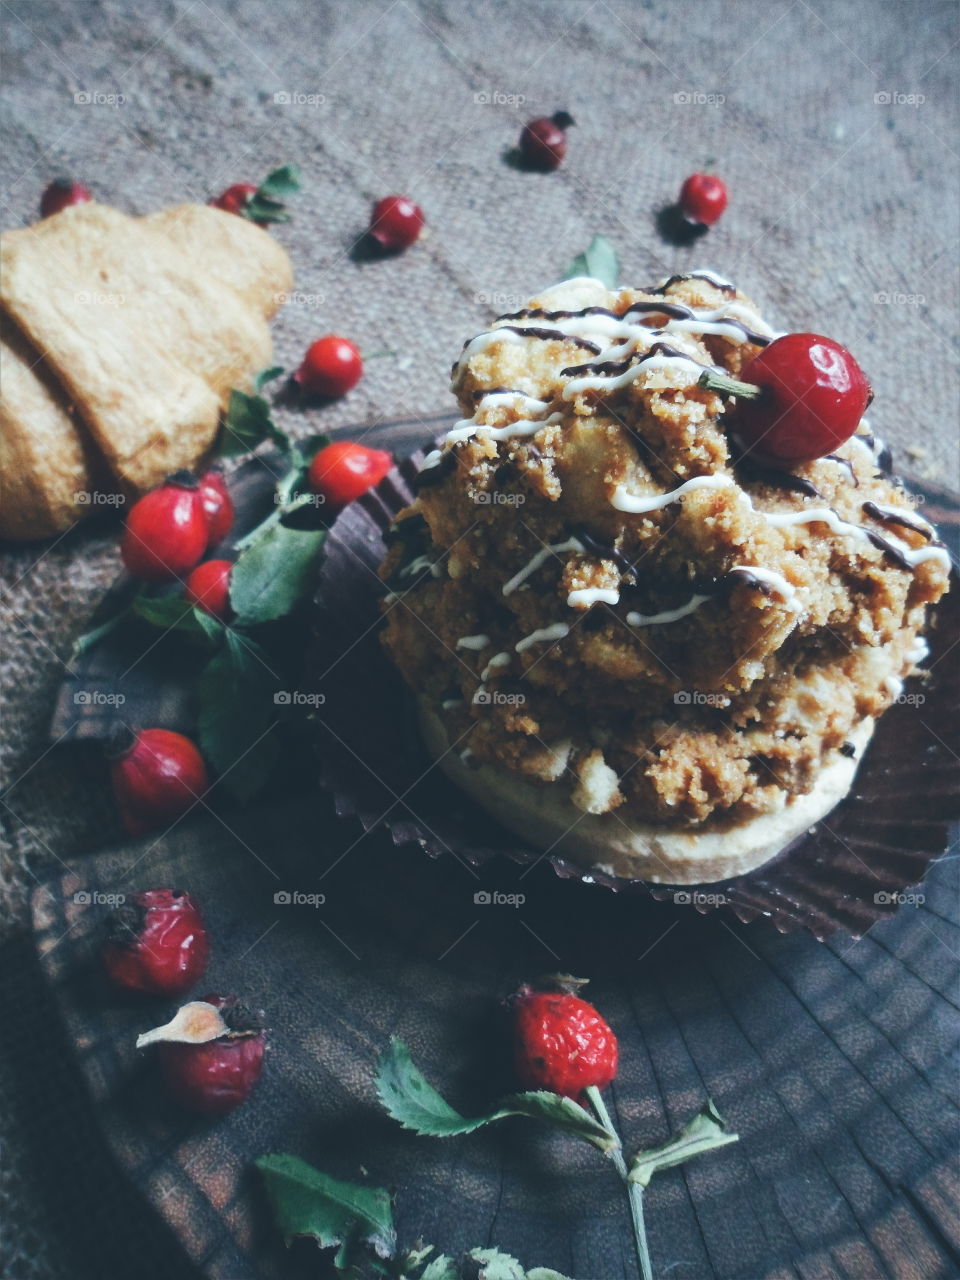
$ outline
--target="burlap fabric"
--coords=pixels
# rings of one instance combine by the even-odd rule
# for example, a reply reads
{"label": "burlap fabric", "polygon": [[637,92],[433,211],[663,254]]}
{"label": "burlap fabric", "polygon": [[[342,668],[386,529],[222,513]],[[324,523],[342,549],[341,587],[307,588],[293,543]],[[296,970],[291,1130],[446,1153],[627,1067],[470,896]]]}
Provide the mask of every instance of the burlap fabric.
{"label": "burlap fabric", "polygon": [[[956,11],[948,5],[688,3],[644,7],[622,2],[506,3],[252,3],[13,0],[2,10],[6,80],[1,167],[5,226],[31,221],[45,182],[63,171],[89,182],[99,197],[133,213],[211,195],[237,179],[258,179],[278,163],[297,161],[306,177],[294,224],[277,232],[294,258],[298,289],[275,326],[278,362],[291,366],[311,338],[330,329],[348,333],[367,351],[394,352],[371,361],[360,388],[321,415],[325,428],[447,410],[445,372],[463,337],[555,277],[597,231],[620,247],[626,280],[642,282],[704,262],[737,279],[779,324],[823,330],[855,348],[878,393],[873,422],[907,467],[951,484],[957,477],[956,275]],[[4,552],[3,757],[7,848],[1,879],[11,990],[21,1012],[39,1018],[24,947],[25,890],[63,859],[100,846],[118,833],[105,795],[102,764],[85,749],[50,747],[48,714],[70,644],[118,567],[113,533],[89,528],[44,545]],[[11,1119],[2,1215],[12,1227],[18,1276],[123,1275],[116,1260],[147,1222],[125,1201],[81,1108],[62,1134],[61,1165],[99,1185],[116,1223],[99,1265],[70,1202],[39,1177],[54,1156],[37,1150],[43,1081],[82,1108],[73,1077],[31,1072],[36,1092],[22,1096],[27,1029],[22,1020],[1,1108]],[[675,249],[658,238],[654,218],[687,173],[713,160],[731,185],[731,207],[721,224],[693,248]],[[430,235],[398,261],[370,262],[352,251],[373,199],[395,189],[412,194],[425,209]],[[576,117],[567,165],[553,176],[526,175],[503,162],[523,118],[564,107]],[[129,1275],[163,1266],[157,1242]],[[317,430],[321,418],[287,414],[289,426]]]}

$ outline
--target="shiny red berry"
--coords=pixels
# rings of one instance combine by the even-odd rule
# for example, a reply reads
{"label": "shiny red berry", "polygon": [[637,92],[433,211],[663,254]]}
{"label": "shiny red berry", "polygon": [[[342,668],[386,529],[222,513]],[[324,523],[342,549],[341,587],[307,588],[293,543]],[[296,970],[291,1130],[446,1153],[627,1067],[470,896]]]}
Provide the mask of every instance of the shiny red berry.
{"label": "shiny red berry", "polygon": [[407,197],[399,195],[391,195],[382,199],[375,204],[372,212],[369,233],[385,250],[394,251],[406,249],[419,238],[424,224],[424,218],[421,208]]}
{"label": "shiny red berry", "polygon": [[525,1088],[550,1091],[577,1099],[590,1086],[605,1088],[616,1075],[619,1052],[617,1038],[606,1021],[592,1005],[563,987],[563,980],[559,980],[560,989],[544,990],[525,984],[513,997],[515,1066],[518,1078]]}
{"label": "shiny red berry", "polygon": [[174,731],[152,728],[132,734],[132,740],[124,744],[112,761],[111,776],[114,795],[126,828],[133,835],[141,835],[174,822],[195,804],[209,789],[209,776],[203,758],[195,744],[187,737]]}
{"label": "shiny red berry", "polygon": [[209,940],[200,911],[190,895],[179,890],[153,889],[130,895],[108,920],[105,940],[101,949],[101,960],[111,983],[123,989],[146,994],[172,996],[182,994],[202,977],[209,957]]}
{"label": "shiny red berry", "polygon": [[70,206],[92,201],[93,197],[88,188],[79,182],[65,178],[57,178],[49,184],[42,194],[40,204],[40,217],[47,217],[57,213]]}
{"label": "shiny red berry", "polygon": [[226,560],[211,560],[202,562],[190,572],[185,581],[185,597],[187,601],[222,622],[227,623],[232,615],[229,593],[230,576],[233,564]]}
{"label": "shiny red berry", "polygon": [[576,122],[567,112],[561,111],[552,116],[533,119],[526,124],[521,132],[519,146],[522,159],[528,167],[546,172],[554,170],[560,165],[566,155],[567,139],[566,130]]}
{"label": "shiny red berry", "polygon": [[219,196],[209,202],[212,206],[234,214],[242,214],[243,210],[259,189],[253,184],[247,183],[238,183],[229,187]]}
{"label": "shiny red berry", "polygon": [[308,486],[312,492],[322,496],[331,507],[339,508],[354,500],[381,481],[393,467],[393,456],[387,451],[368,448],[358,443],[339,441],[323,447],[312,459],[308,472]]}
{"label": "shiny red berry", "polygon": [[331,334],[318,339],[308,349],[300,367],[294,375],[294,380],[307,394],[328,397],[336,397],[344,394],[356,385],[363,373],[363,362],[359,351],[355,344],[348,339]]}
{"label": "shiny red berry", "polygon": [[161,1041],[157,1048],[157,1061],[168,1093],[176,1103],[195,1113],[211,1116],[226,1115],[247,1100],[261,1075],[267,1038],[260,1016],[250,1011],[236,997],[213,994],[201,999],[219,1010],[227,1029],[223,1035],[203,1043]]}
{"label": "shiny red berry", "polygon": [[161,486],[138,500],[129,511],[120,545],[121,558],[128,572],[134,577],[153,582],[165,581],[181,576],[196,564],[204,554],[208,543],[208,528],[197,483],[188,473],[178,473]]}
{"label": "shiny red berry", "polygon": [[200,496],[208,531],[208,545],[213,546],[223,540],[229,533],[233,523],[235,512],[233,503],[223,475],[219,468],[211,468],[201,475],[198,482]]}
{"label": "shiny red berry", "polygon": [[812,333],[793,333],[774,340],[741,370],[739,381],[763,389],[758,399],[739,398],[731,418],[732,430],[741,446],[757,459],[789,464],[826,456],[854,434],[871,399],[871,386],[850,352],[832,340]]}
{"label": "shiny red berry", "polygon": [[701,226],[712,226],[720,217],[728,205],[728,193],[725,183],[717,175],[706,173],[696,173],[686,179],[681,188],[679,203],[682,214],[687,221]]}

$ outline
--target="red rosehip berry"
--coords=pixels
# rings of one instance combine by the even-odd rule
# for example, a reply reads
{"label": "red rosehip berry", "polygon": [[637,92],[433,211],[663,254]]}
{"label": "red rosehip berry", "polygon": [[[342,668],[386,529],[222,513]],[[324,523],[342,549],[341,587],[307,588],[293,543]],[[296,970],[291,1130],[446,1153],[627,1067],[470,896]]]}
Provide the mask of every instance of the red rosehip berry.
{"label": "red rosehip berry", "polygon": [[688,222],[703,226],[711,226],[720,218],[728,204],[728,193],[725,183],[717,175],[705,173],[696,173],[686,178],[680,190],[679,207],[684,217]]}
{"label": "red rosehip berry", "polygon": [[185,597],[187,601],[225,624],[232,615],[229,593],[230,575],[233,567],[232,562],[225,560],[210,560],[202,562],[190,572],[185,581]]}
{"label": "red rosehip berry", "polygon": [[789,465],[828,455],[854,434],[872,397],[870,383],[849,351],[835,341],[812,333],[793,333],[774,340],[743,368],[739,380],[713,379],[708,373],[702,380],[703,384],[739,397],[731,419],[731,431],[743,449],[759,460]]}
{"label": "red rosehip berry", "polygon": [[242,214],[243,210],[259,189],[253,184],[247,183],[238,183],[229,187],[219,196],[208,202],[212,206],[234,214]]}
{"label": "red rosehip berry", "polygon": [[581,980],[556,979],[553,990],[539,989],[530,985],[523,985],[513,998],[515,1067],[519,1079],[525,1088],[547,1090],[576,1099],[590,1086],[605,1088],[616,1075],[619,1052],[617,1038],[606,1021],[592,1005],[575,994],[570,988],[582,985]]}
{"label": "red rosehip berry", "polygon": [[180,576],[195,565],[205,552],[208,542],[208,527],[197,482],[189,473],[177,473],[159,487],[146,494],[135,503],[128,514],[120,545],[121,557],[128,572],[134,577],[153,582],[165,581]]}
{"label": "red rosehip berry", "polygon": [[174,1101],[188,1110],[207,1116],[220,1116],[231,1112],[249,1097],[261,1074],[266,1041],[261,1015],[250,1010],[234,996],[212,994],[182,1007],[170,1023],[138,1038],[137,1048],[155,1042],[159,1069],[167,1091]]}
{"label": "red rosehip berry", "polygon": [[363,362],[357,346],[348,339],[331,334],[316,340],[308,349],[300,367],[294,375],[294,380],[307,394],[328,397],[342,396],[357,384],[363,372]]}
{"label": "red rosehip berry", "polygon": [[179,890],[155,889],[131,894],[107,921],[106,937],[101,950],[101,959],[108,977],[115,986],[139,993],[170,996],[180,995],[198,981],[206,968],[209,954],[208,936],[200,911],[190,895]]}
{"label": "red rosehip berry", "polygon": [[560,165],[566,155],[567,139],[566,130],[575,123],[572,117],[564,110],[549,117],[536,118],[526,123],[520,135],[519,147],[522,160],[528,167],[547,172],[554,170]]}
{"label": "red rosehip berry", "polygon": [[131,835],[141,835],[175,821],[196,803],[209,789],[209,777],[205,762],[196,745],[188,737],[173,731],[154,728],[139,731],[111,762],[111,777],[114,795],[126,828]]}
{"label": "red rosehip berry", "polygon": [[57,178],[50,183],[42,194],[40,202],[40,217],[47,217],[57,213],[70,206],[92,201],[93,197],[88,188],[79,182],[66,178]]}
{"label": "red rosehip berry", "polygon": [[354,500],[381,481],[393,467],[393,456],[387,451],[368,448],[358,443],[337,441],[319,450],[310,463],[307,480],[309,490],[323,497],[326,503],[335,508],[339,508]]}
{"label": "red rosehip berry", "polygon": [[219,468],[211,468],[201,475],[198,482],[200,496],[208,531],[208,545],[213,546],[223,540],[229,533],[233,523],[235,512],[233,503],[222,472]]}
{"label": "red rosehip berry", "polygon": [[397,251],[406,249],[419,238],[424,224],[424,216],[419,206],[405,196],[390,195],[377,202],[372,211],[369,233],[385,251]]}

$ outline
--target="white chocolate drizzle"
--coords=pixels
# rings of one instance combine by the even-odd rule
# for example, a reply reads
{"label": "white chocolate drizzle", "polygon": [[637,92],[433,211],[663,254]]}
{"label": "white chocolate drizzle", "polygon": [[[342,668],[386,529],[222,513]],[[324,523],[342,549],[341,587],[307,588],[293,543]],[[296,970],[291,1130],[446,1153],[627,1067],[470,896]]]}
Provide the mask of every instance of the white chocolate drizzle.
{"label": "white chocolate drizzle", "polygon": [[546,545],[533,555],[524,567],[520,570],[502,586],[502,595],[509,596],[515,591],[553,555],[565,552],[572,551],[583,553],[585,549],[582,543],[576,537],[571,537],[563,542]]}
{"label": "white chocolate drizzle", "polygon": [[491,640],[489,636],[479,632],[478,634],[466,635],[459,638],[456,642],[456,648],[459,650],[466,650],[479,652],[486,648],[491,644]]}
{"label": "white chocolate drizzle", "polygon": [[685,494],[701,489],[718,489],[733,486],[736,482],[730,477],[717,472],[710,475],[695,477],[666,493],[650,496],[632,494],[622,485],[618,485],[611,500],[611,504],[619,511],[632,514],[640,514],[660,509],[682,498]]}
{"label": "white chocolate drizzle", "polygon": [[567,605],[573,608],[589,608],[598,603],[605,603],[609,605],[615,605],[619,602],[620,594],[618,590],[606,588],[583,588],[572,590],[567,597]]}
{"label": "white chocolate drizzle", "polygon": [[498,670],[502,669],[510,665],[512,658],[509,652],[500,652],[492,657],[484,668],[481,673],[481,681],[485,682]]}
{"label": "white chocolate drizzle", "polygon": [[551,643],[563,638],[568,634],[570,629],[568,625],[562,622],[558,622],[548,627],[536,630],[518,642],[515,646],[515,652],[522,653],[539,643]]}

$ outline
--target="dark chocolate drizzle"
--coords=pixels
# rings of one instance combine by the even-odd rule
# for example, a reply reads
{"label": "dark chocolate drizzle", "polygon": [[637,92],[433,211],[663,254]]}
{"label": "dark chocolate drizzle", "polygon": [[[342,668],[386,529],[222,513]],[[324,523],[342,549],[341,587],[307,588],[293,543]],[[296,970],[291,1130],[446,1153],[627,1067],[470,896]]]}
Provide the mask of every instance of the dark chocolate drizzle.
{"label": "dark chocolate drizzle", "polygon": [[560,371],[562,376],[576,376],[584,374],[596,374],[602,376],[617,376],[632,366],[639,365],[658,355],[681,358],[707,369],[713,367],[696,360],[686,352],[680,350],[665,342],[656,342],[636,360],[631,356],[623,361],[607,361],[587,363],[582,365],[568,367]]}
{"label": "dark chocolate drizzle", "polygon": [[[594,343],[582,338],[565,334],[559,330],[533,326],[529,327],[514,325],[502,325],[489,331],[495,333],[501,330],[535,338],[546,341],[565,341],[599,355],[601,348]],[[473,339],[469,339],[464,345],[464,351]]]}
{"label": "dark chocolate drizzle", "polygon": [[842,755],[850,759],[856,758],[856,748],[853,743],[846,741],[840,746],[839,750]]}
{"label": "dark chocolate drizzle", "polygon": [[834,461],[835,463],[848,469],[852,483],[855,487],[859,488],[859,481],[854,467],[851,461],[836,454],[829,454],[824,456],[823,461],[827,460]]}
{"label": "dark chocolate drizzle", "polygon": [[719,284],[708,275],[696,272],[672,275],[662,285],[650,291],[659,294],[663,294],[675,284],[694,279],[702,280],[710,284],[726,296],[731,297],[736,296],[737,291],[735,286],[727,283]]}
{"label": "dark chocolate drizzle", "polygon": [[862,504],[863,512],[881,523],[901,526],[921,535],[930,543],[934,540],[933,531],[925,525],[904,515],[889,513],[872,501],[867,501]]}

